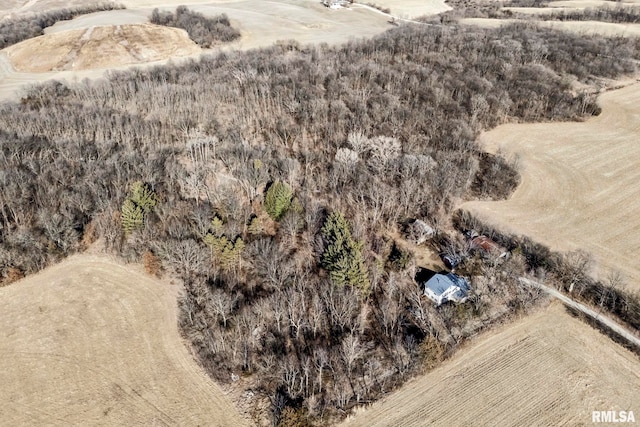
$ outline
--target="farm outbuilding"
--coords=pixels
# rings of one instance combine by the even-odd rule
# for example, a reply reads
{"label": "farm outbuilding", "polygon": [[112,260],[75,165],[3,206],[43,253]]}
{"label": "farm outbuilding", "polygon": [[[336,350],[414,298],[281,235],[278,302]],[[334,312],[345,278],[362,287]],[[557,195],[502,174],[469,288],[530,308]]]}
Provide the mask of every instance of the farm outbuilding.
{"label": "farm outbuilding", "polygon": [[434,274],[429,280],[424,283],[424,295],[431,299],[438,306],[448,301],[461,302],[466,302],[470,288],[471,290],[469,283],[463,278],[452,273],[446,274]]}
{"label": "farm outbuilding", "polygon": [[458,254],[443,254],[442,253],[441,258],[446,268],[450,269],[451,270],[455,269],[463,260],[462,256]]}
{"label": "farm outbuilding", "polygon": [[494,255],[501,258],[508,256],[508,251],[504,248],[488,237],[483,235],[479,235],[471,239],[469,243],[469,250],[479,250],[483,251],[488,254]]}
{"label": "farm outbuilding", "polygon": [[322,3],[325,6],[331,9],[339,9],[345,7],[349,7],[347,6],[351,3],[349,1],[345,0],[323,0]]}

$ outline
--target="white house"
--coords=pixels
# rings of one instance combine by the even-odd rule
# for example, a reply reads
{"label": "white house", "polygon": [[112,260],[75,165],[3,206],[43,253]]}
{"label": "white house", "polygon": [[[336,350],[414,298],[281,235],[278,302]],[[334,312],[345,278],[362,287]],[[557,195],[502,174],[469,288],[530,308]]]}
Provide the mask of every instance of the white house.
{"label": "white house", "polygon": [[451,273],[447,274],[436,274],[429,279],[424,285],[424,295],[431,299],[438,306],[447,301],[462,302],[466,302],[470,287],[467,281],[463,278]]}

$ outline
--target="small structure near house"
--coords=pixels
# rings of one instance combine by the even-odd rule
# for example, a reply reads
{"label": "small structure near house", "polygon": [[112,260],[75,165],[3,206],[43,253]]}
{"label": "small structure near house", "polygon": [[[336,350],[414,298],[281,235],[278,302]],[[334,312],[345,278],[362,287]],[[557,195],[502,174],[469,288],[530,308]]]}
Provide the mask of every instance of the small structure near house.
{"label": "small structure near house", "polygon": [[435,234],[435,230],[423,221],[417,219],[411,223],[408,228],[408,234],[407,238],[412,244],[419,245],[432,238]]}
{"label": "small structure near house", "polygon": [[470,239],[469,244],[469,251],[482,251],[488,254],[495,256],[499,258],[503,258],[508,256],[508,251],[504,248],[488,237],[483,235],[479,235],[474,237]]}
{"label": "small structure near house", "polygon": [[424,283],[424,295],[433,301],[438,306],[448,301],[460,302],[461,303],[466,301],[470,290],[471,289],[468,282],[463,278],[451,273],[446,274],[434,274],[428,281]]}
{"label": "small structure near house", "polygon": [[445,254],[440,256],[444,264],[448,269],[452,270],[458,266],[463,260],[463,256],[456,254]]}

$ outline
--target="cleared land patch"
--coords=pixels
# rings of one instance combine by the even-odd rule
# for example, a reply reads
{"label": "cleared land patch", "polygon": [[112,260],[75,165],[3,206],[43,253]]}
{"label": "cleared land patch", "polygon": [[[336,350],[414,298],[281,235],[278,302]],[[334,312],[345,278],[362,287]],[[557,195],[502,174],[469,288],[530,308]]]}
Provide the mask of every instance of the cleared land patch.
{"label": "cleared land patch", "polygon": [[637,410],[640,404],[637,392],[640,386],[637,357],[587,325],[567,314],[563,306],[556,303],[546,309],[515,323],[498,332],[487,335],[432,372],[411,382],[397,392],[342,424],[351,427],[355,426],[492,425],[510,426],[529,425],[583,425],[591,422],[591,411],[606,408],[610,410]]}
{"label": "cleared land patch", "polygon": [[121,266],[105,258],[83,255],[73,257],[24,280],[0,289],[0,298],[3,308],[0,313],[0,409],[3,424],[11,425],[242,425],[243,421],[223,393],[202,371],[184,345],[177,331],[175,288],[154,280],[130,267]]}
{"label": "cleared land patch", "polygon": [[45,34],[57,33],[72,30],[78,30],[87,29],[96,26],[122,25],[133,24],[141,24],[148,23],[149,12],[140,10],[119,9],[119,10],[105,11],[82,15],[70,20],[56,22],[53,26],[48,27],[44,30]]}
{"label": "cleared land patch", "polygon": [[633,84],[625,88],[605,93],[598,99],[603,113],[582,123],[507,124],[483,134],[481,140],[487,150],[494,152],[499,148],[522,158],[522,182],[509,200],[494,202],[469,202],[462,206],[488,222],[504,226],[510,231],[528,235],[558,250],[584,249],[594,255],[599,266],[600,277],[604,278],[608,270],[617,269],[625,275],[630,289],[640,290],[640,215],[640,200],[637,196],[640,189],[640,147],[638,140],[640,125],[637,108],[640,103],[640,84]]}
{"label": "cleared land patch", "polygon": [[147,24],[139,25],[123,25],[100,27],[92,27],[85,30],[76,30],[45,35],[19,43],[6,49],[7,55],[17,70],[28,72],[42,72],[64,70],[80,70],[96,68],[107,68],[127,64],[131,64],[162,60],[171,57],[181,57],[199,53],[200,49],[188,36],[184,30]]}

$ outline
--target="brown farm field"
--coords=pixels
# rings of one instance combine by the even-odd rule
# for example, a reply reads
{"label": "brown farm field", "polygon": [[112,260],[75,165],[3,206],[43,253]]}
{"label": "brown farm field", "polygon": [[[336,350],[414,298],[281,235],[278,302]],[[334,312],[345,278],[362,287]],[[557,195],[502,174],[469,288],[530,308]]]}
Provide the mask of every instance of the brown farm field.
{"label": "brown farm field", "polygon": [[0,312],[0,424],[16,426],[25,425],[151,425],[158,426],[197,425],[236,426],[245,423],[219,387],[211,381],[199,367],[180,337],[177,328],[176,287],[150,278],[132,267],[122,266],[103,257],[83,255],[70,258],[33,276],[0,289],[2,308]]}
{"label": "brown farm field", "polygon": [[75,30],[49,34],[27,40],[7,48],[5,52],[16,70],[28,72],[42,72],[66,70],[82,70],[96,68],[107,68],[130,64],[162,60],[171,57],[181,57],[200,53],[201,49],[192,41],[184,30],[149,24],[91,27],[84,30]]}
{"label": "brown farm field", "polygon": [[522,182],[509,200],[496,202],[478,201],[464,204],[462,208],[470,210],[488,222],[499,225],[509,231],[528,235],[557,250],[570,250],[583,249],[593,254],[596,262],[595,274],[604,279],[612,269],[622,272],[630,289],[640,290],[640,202],[640,145],[638,141],[640,126],[638,107],[640,103],[640,84],[636,83],[624,88],[607,92],[600,96],[601,114],[584,122],[563,123],[515,124],[503,125],[482,135],[481,140],[487,150],[494,152],[500,150],[510,155],[520,157]]}
{"label": "brown farm field", "polygon": [[414,427],[427,425],[458,426],[590,425],[592,410],[640,410],[640,375],[637,356],[612,342],[606,337],[567,313],[561,304],[555,303],[549,307],[496,331],[482,336],[434,371],[413,380],[399,390],[342,423],[343,427],[376,426]]}
{"label": "brown farm field", "polygon": [[[179,335],[177,323],[177,286],[150,278],[134,266],[123,266],[104,256],[78,255],[0,290],[0,399],[0,425],[195,425],[238,426],[246,423],[223,390],[203,372]],[[634,410],[640,417],[640,365],[637,357],[580,321],[568,315],[559,303],[473,340],[440,367],[415,380],[347,420],[344,426],[501,425],[589,425],[592,410]],[[489,152],[501,151],[520,158],[522,182],[510,200],[498,202],[468,202],[462,207],[511,232],[526,234],[558,250],[585,249],[596,257],[595,273],[603,277],[614,268],[625,275],[631,289],[640,290],[640,183],[640,112],[640,83],[601,95],[602,114],[580,123],[508,124],[483,134],[480,141]],[[127,10],[102,12],[59,23],[47,30],[47,34],[0,51],[0,99],[15,99],[21,87],[53,78],[74,79],[99,77],[105,70],[201,53],[182,30],[155,27],[145,23],[153,7],[174,9],[180,1],[126,0]],[[191,0],[188,7],[208,15],[226,13],[243,38],[221,49],[248,49],[267,46],[281,40],[294,39],[304,43],[338,43],[383,32],[390,27],[388,17],[363,7],[333,11],[314,0],[277,0],[263,3],[247,0]],[[443,2],[373,0],[399,17],[411,17],[447,9]],[[640,34],[640,25],[554,21],[554,28],[624,35]],[[10,0],[0,7],[0,14],[21,14],[68,5],[60,0]],[[417,261],[428,267],[437,261],[425,253]],[[467,20],[480,25],[499,25],[509,21]],[[578,6],[563,1],[562,7]]]}
{"label": "brown farm field", "polygon": [[[186,2],[175,0],[132,0],[120,2],[128,9],[99,12],[81,16],[69,21],[62,21],[46,29],[44,38],[27,40],[20,53],[16,52],[18,45],[0,51],[0,99],[19,100],[23,87],[52,79],[63,79],[69,81],[101,77],[106,69],[122,69],[134,64],[149,64],[154,65],[185,57],[185,50],[193,49],[190,40],[179,39],[177,45],[171,44],[177,40],[176,35],[169,32],[158,33],[159,38],[145,36],[140,30],[155,7],[165,10],[174,10],[179,5],[186,5],[191,9],[209,16],[226,13],[233,26],[241,32],[240,39],[208,52],[218,52],[223,49],[244,50],[269,46],[281,40],[295,40],[301,43],[320,43],[339,44],[354,39],[373,36],[391,28],[389,17],[367,8],[357,7],[349,9],[331,10],[315,0],[278,0],[266,2],[257,2],[249,0],[193,0]],[[78,0],[73,3],[68,2],[61,6],[61,0],[22,0],[0,6],[0,19],[80,4]],[[92,50],[114,53],[113,58],[104,55],[87,53],[81,67],[74,65],[74,54],[84,42],[83,35],[92,43]],[[129,38],[120,38],[116,40],[109,36],[117,26],[137,28]],[[163,49],[158,55],[150,55],[157,44],[156,38]],[[428,7],[437,9],[443,2],[436,0]],[[187,55],[198,55],[201,51],[194,51]],[[97,38],[101,33],[106,37]]]}

